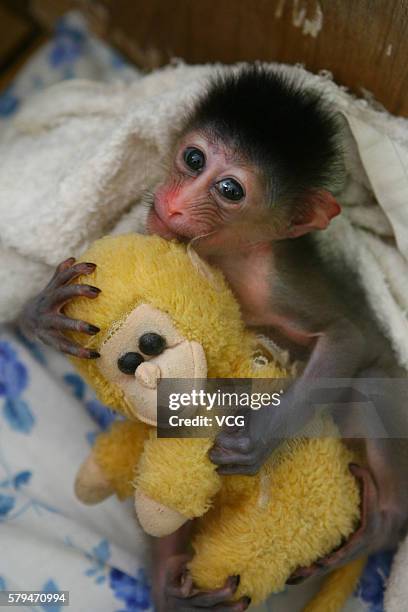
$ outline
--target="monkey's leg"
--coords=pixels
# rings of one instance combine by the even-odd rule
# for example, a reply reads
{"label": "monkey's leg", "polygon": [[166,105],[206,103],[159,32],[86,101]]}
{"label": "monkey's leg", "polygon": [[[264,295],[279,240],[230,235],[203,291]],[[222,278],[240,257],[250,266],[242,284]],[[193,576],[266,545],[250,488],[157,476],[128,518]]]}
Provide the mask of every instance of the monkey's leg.
{"label": "monkey's leg", "polygon": [[97,327],[87,322],[71,319],[65,316],[61,311],[64,305],[71,299],[78,296],[82,296],[92,299],[96,298],[100,292],[98,288],[84,284],[68,284],[79,276],[92,273],[95,269],[95,263],[81,263],[75,264],[75,258],[69,258],[58,266],[54,275],[46,287],[36,296],[26,304],[18,320],[18,324],[24,335],[32,339],[38,339],[50,346],[60,351],[81,358],[95,358],[99,356],[96,351],[84,348],[64,336],[64,331],[79,331],[93,336],[100,331]]}
{"label": "monkey's leg", "polygon": [[239,577],[230,577],[221,589],[203,592],[195,588],[187,568],[187,564],[191,557],[187,552],[191,533],[192,522],[184,524],[177,532],[164,538],[152,539],[153,565],[153,596],[156,612],[197,612],[204,609],[229,612],[241,612],[247,609],[250,602],[249,598],[242,598],[234,603],[230,602],[239,584]]}

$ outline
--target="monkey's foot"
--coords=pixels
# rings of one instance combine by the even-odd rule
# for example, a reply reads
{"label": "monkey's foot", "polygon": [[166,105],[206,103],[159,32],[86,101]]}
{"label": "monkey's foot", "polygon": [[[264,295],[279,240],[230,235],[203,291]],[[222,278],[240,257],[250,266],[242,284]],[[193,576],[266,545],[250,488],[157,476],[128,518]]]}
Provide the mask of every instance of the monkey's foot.
{"label": "monkey's foot", "polygon": [[244,612],[248,607],[250,603],[250,598],[244,597],[234,602],[230,602],[239,584],[239,576],[228,577],[223,587],[210,591],[200,591],[194,586],[191,575],[187,569],[187,564],[190,558],[187,554],[174,556],[169,558],[166,565],[165,580],[163,598],[159,599],[157,610],[160,612],[176,612],[179,610],[186,612],[198,612],[203,609],[208,610],[225,610],[225,612]]}

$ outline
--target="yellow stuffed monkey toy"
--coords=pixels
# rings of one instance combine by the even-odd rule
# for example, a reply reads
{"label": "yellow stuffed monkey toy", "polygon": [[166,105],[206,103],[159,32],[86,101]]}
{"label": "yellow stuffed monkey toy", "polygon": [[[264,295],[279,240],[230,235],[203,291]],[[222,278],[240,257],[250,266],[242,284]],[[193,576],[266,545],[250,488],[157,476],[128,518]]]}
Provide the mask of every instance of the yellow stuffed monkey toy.
{"label": "yellow stuffed monkey toy", "polygon": [[[214,441],[209,438],[156,438],[156,392],[161,379],[168,378],[269,378],[273,390],[273,380],[285,378],[288,372],[260,347],[256,335],[244,327],[238,305],[220,272],[205,265],[184,246],[155,236],[129,235],[105,238],[94,243],[82,258],[97,265],[96,271],[85,279],[103,290],[96,300],[77,298],[64,308],[69,317],[91,321],[102,330],[92,338],[86,337],[87,346],[99,351],[100,359],[72,361],[103,402],[126,417],[98,438],[92,452],[79,471],[76,483],[77,496],[87,503],[96,503],[115,492],[121,499],[134,493],[137,514],[142,527],[151,535],[162,536],[173,532],[189,519],[198,518],[193,544],[195,555],[189,567],[199,588],[219,588],[229,575],[241,575],[236,598],[247,595],[256,603],[283,588],[287,579],[296,568],[309,565],[341,544],[356,528],[359,518],[359,487],[347,466],[357,458],[342,443],[329,417],[317,417],[312,425],[315,437],[304,436],[284,443],[256,475],[220,477],[206,454]],[[319,595],[306,609],[310,612],[340,610],[358,577],[364,561],[359,560],[333,573]],[[72,336],[83,343],[85,337],[75,332]]]}

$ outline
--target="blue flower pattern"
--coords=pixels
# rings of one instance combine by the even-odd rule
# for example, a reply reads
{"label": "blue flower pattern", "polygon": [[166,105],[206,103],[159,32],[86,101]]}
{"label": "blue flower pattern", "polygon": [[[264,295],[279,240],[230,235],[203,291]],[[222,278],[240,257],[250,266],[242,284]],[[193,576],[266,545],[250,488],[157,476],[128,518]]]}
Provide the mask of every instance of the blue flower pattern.
{"label": "blue flower pattern", "polygon": [[20,104],[20,100],[14,93],[12,87],[0,94],[0,116],[5,118],[10,116],[14,114],[18,109]]}
{"label": "blue flower pattern", "polygon": [[97,435],[102,431],[106,431],[114,421],[121,418],[110,409],[97,400],[94,395],[92,390],[89,389],[80,376],[71,372],[64,375],[64,381],[70,388],[75,397],[83,402],[87,412],[97,426],[97,429],[87,432],[86,435],[89,445],[93,446]]}
{"label": "blue flower pattern", "polygon": [[49,54],[49,62],[52,67],[57,68],[62,66],[72,68],[72,64],[82,55],[86,52],[87,39],[85,33],[74,27],[64,20],[60,20],[57,24],[55,32],[55,38]]}
{"label": "blue flower pattern", "polygon": [[0,447],[0,473],[1,477],[0,484],[0,524],[12,521],[29,511],[35,511],[38,515],[49,512],[55,512],[54,508],[38,500],[27,498],[25,494],[25,487],[29,486],[32,476],[32,471],[28,469],[16,472],[12,470],[2,453]]}
{"label": "blue flower pattern", "polygon": [[386,551],[374,554],[369,557],[365,569],[357,587],[356,594],[366,605],[367,612],[384,612],[384,594],[387,581],[390,574],[393,558],[396,551]]}
{"label": "blue flower pattern", "polygon": [[[40,590],[45,593],[54,593],[61,590],[57,584],[54,579],[49,579],[46,583],[41,586]],[[43,611],[47,612],[62,612],[63,608],[61,604],[53,603],[55,604],[49,604],[40,606]]]}
{"label": "blue flower pattern", "polygon": [[[86,553],[86,557],[90,563],[90,567],[84,571],[86,576],[93,579],[96,584],[107,584],[117,599],[122,601],[124,607],[114,612],[139,612],[151,609],[151,588],[145,572],[143,568],[139,568],[134,576],[130,575],[115,567],[109,565],[111,554],[109,542],[103,538],[91,551]],[[72,541],[67,541],[68,546],[76,546]]]}
{"label": "blue flower pattern", "polygon": [[16,352],[8,342],[4,341],[0,341],[0,398],[4,396],[3,410],[4,416],[6,421],[12,429],[27,434],[31,432],[35,422],[34,417],[27,403],[21,396],[28,385],[28,374],[27,369],[23,363],[19,360]]}
{"label": "blue flower pattern", "polygon": [[109,585],[117,598],[123,601],[125,607],[117,611],[120,612],[138,612],[144,610],[148,610],[151,606],[150,587],[147,581],[144,570],[140,568],[136,576],[130,576],[118,569],[111,568],[109,575]]}

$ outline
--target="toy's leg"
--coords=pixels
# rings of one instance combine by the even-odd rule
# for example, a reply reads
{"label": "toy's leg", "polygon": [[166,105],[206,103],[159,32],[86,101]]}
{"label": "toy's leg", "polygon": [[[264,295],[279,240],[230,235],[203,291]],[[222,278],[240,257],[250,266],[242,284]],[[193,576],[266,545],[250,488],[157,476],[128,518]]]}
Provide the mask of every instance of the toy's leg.
{"label": "toy's leg", "polygon": [[144,424],[139,422],[123,421],[115,423],[109,431],[98,436],[92,451],[79,470],[75,484],[75,491],[78,498],[85,503],[92,504],[102,501],[115,492],[121,500],[133,494],[134,469],[142,452],[144,443],[148,436],[149,428]]}
{"label": "toy's leg", "polygon": [[229,577],[223,588],[212,591],[201,592],[195,588],[187,568],[191,556],[187,553],[190,538],[192,522],[188,522],[172,535],[166,537],[153,540],[153,594],[156,612],[198,612],[206,609],[221,612],[243,612],[250,604],[249,598],[243,598],[235,602],[230,602],[239,584],[239,577]]}
{"label": "toy's leg", "polygon": [[[380,480],[378,472],[373,474],[371,468],[352,464],[349,468],[359,481],[361,488],[361,517],[359,526],[346,542],[336,550],[308,567],[298,568],[287,582],[291,584],[296,584],[311,576],[324,574],[377,550],[395,547],[406,529],[406,514],[405,501],[397,495],[390,489],[385,490],[385,483]],[[375,451],[377,459],[383,456],[381,448]],[[391,443],[398,447],[398,440],[387,440],[386,444]],[[392,484],[393,477],[392,470],[388,483]],[[398,484],[399,480],[395,477],[394,484]],[[372,440],[371,446],[375,446]]]}
{"label": "toy's leg", "polygon": [[309,577],[326,573],[329,571],[354,560],[360,556],[366,553],[371,541],[377,534],[379,526],[378,522],[380,515],[378,507],[378,502],[377,491],[372,477],[368,470],[354,465],[349,467],[353,473],[359,480],[361,484],[361,518],[359,527],[342,546],[325,557],[320,559],[308,567],[301,567],[296,570],[288,580],[288,584],[297,584]]}
{"label": "toy's leg", "polygon": [[76,496],[83,503],[91,505],[99,503],[110,496],[114,493],[114,488],[99,465],[94,451],[91,451],[87,458],[82,464],[77,474],[74,487]]}
{"label": "toy's leg", "polygon": [[[361,515],[359,527],[341,547],[309,567],[297,569],[288,582],[297,583],[312,575],[322,574],[378,550],[395,547],[408,528],[408,457],[407,420],[405,414],[405,397],[398,392],[398,386],[387,385],[383,386],[381,381],[388,378],[383,371],[375,368],[371,368],[358,375],[362,379],[369,379],[373,384],[367,411],[360,414],[352,409],[342,411],[342,417],[339,423],[344,442],[355,449],[359,449],[361,457],[361,465],[351,465],[350,469],[360,483],[361,493]],[[350,408],[361,403],[357,378],[349,400]],[[362,430],[362,424],[368,434],[362,439],[356,438],[356,434]],[[367,386],[362,385],[361,389],[367,391]],[[378,392],[374,393],[377,385]]]}
{"label": "toy's leg", "polygon": [[314,598],[308,603],[303,612],[340,612],[343,608],[348,598],[354,590],[364,568],[366,562],[366,558],[362,557],[332,572],[325,580],[320,590]]}

